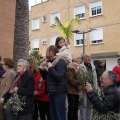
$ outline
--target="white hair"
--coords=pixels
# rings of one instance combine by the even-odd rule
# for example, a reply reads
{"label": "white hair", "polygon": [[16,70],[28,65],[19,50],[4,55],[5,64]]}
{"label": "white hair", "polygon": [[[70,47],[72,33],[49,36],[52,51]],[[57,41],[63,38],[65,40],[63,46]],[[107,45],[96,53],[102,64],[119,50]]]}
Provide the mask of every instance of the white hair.
{"label": "white hair", "polygon": [[24,59],[20,59],[19,58],[18,63],[21,62],[23,63],[26,68],[30,68],[28,67],[30,66],[28,61]]}
{"label": "white hair", "polygon": [[77,60],[75,59],[80,58],[83,57],[79,54],[73,54],[72,57],[72,61]]}

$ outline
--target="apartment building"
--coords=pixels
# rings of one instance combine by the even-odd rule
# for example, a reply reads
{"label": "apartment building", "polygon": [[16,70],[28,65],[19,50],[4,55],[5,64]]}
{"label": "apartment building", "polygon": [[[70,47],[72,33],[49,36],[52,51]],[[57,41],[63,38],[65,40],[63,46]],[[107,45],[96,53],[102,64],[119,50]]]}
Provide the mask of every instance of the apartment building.
{"label": "apartment building", "polygon": [[0,3],[0,55],[3,57],[11,57],[12,59],[13,55],[13,49],[14,33],[14,28],[15,14],[16,0],[11,0],[13,1],[9,0],[1,0]]}
{"label": "apartment building", "polygon": [[[84,41],[85,43],[85,53],[91,53],[93,57],[93,62],[95,62],[100,58],[104,58],[106,61],[106,69],[110,70],[114,67],[113,66],[117,64],[117,60],[120,56],[120,31],[119,33],[120,27],[120,0],[50,0],[38,4],[33,6],[31,9],[30,14],[30,51],[35,50],[39,50],[40,54],[44,55],[45,57],[46,48],[50,45],[54,45],[56,37],[61,36],[60,32],[56,29],[54,18],[57,16],[60,20],[63,23],[77,16],[81,19],[81,24],[77,24],[74,26],[74,30],[78,30],[85,33]],[[70,41],[71,47],[71,53],[74,54],[78,53],[83,54],[83,34],[79,34],[73,33],[73,37]]]}

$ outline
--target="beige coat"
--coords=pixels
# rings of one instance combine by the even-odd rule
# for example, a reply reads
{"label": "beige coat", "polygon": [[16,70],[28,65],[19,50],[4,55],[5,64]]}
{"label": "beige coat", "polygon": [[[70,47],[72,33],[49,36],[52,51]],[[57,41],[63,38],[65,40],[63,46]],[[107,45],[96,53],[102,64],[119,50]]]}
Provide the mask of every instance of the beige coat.
{"label": "beige coat", "polygon": [[56,56],[60,56],[66,58],[69,63],[73,62],[72,61],[72,57],[70,49],[70,47],[64,46],[60,49],[59,48],[59,53],[56,54]]}
{"label": "beige coat", "polygon": [[[0,80],[0,98],[9,90],[14,80],[16,74],[14,70],[12,69],[10,69],[6,72],[5,72]],[[1,101],[0,102],[0,120],[2,120],[2,111],[3,105]]]}
{"label": "beige coat", "polygon": [[68,93],[78,95],[82,95],[83,90],[82,92],[82,86],[78,81],[75,76],[76,73],[79,68],[82,74],[83,70],[80,68],[79,64],[73,62],[68,65],[67,73],[67,77],[66,75],[67,79],[68,85],[67,83],[68,87]]}
{"label": "beige coat", "polygon": [[13,69],[9,69],[8,71],[4,73],[0,81],[0,97],[2,97],[10,88],[14,80],[16,74],[14,70]]}

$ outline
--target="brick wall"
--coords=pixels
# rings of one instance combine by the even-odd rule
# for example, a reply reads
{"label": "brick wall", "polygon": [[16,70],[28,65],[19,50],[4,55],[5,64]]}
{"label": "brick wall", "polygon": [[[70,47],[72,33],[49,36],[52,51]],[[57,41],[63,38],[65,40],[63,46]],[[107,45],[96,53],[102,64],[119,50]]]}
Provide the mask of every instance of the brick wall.
{"label": "brick wall", "polygon": [[15,13],[15,7],[16,3],[15,5],[16,0],[0,0],[0,55],[2,55],[4,57],[11,57],[12,59],[13,55],[13,47],[14,33],[14,29]]}

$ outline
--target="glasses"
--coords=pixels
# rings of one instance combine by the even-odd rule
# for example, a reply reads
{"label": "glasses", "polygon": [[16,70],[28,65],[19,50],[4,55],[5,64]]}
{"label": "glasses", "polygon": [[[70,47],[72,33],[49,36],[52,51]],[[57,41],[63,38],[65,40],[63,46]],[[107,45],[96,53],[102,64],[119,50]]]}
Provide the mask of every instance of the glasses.
{"label": "glasses", "polygon": [[99,80],[102,81],[100,80],[111,78],[109,77],[100,77]]}

